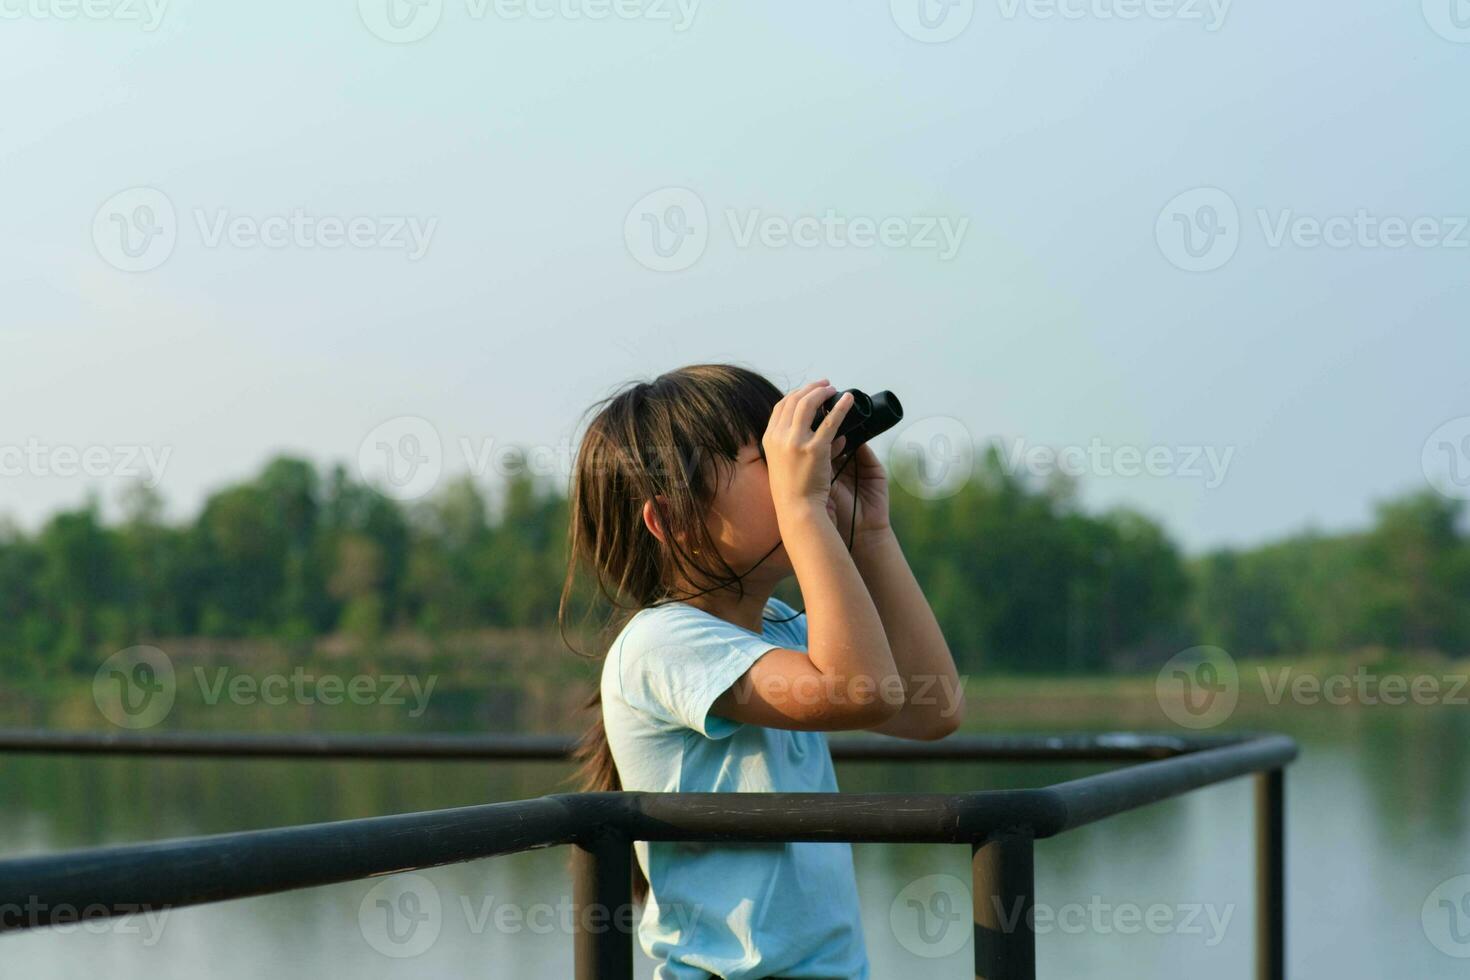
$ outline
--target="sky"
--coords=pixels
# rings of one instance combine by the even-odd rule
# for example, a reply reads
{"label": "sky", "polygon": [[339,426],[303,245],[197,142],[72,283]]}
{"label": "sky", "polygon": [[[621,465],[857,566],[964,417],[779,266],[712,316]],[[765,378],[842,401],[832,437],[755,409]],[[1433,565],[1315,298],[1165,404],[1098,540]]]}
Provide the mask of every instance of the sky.
{"label": "sky", "polygon": [[959,481],[903,489],[937,497],[963,482],[966,445],[999,447],[1008,464],[1039,476],[1059,465],[1078,477],[1087,507],[1131,506],[1156,518],[1190,551],[1366,526],[1376,501],[1433,485],[1470,496],[1470,183],[1470,5],[1458,0],[1361,5],[1173,0],[900,0],[862,5],[678,0],[265,0],[247,5],[139,0],[0,0],[0,203],[0,510],[28,528],[96,491],[110,514],[128,482],[155,482],[175,518],[192,517],[209,492],[252,475],[277,452],[346,464],[415,500],[464,470],[494,483],[497,448],[524,444],[562,477],[582,411],[621,383],[696,361],[739,361],[788,388],[812,378],[901,396],[907,417],[878,447],[940,456]]}

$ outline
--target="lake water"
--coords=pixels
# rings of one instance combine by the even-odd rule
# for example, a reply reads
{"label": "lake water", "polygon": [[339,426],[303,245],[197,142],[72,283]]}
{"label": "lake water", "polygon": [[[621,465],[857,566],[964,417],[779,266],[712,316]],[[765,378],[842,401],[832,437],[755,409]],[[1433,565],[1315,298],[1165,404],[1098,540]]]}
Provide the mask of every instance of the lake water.
{"label": "lake water", "polygon": [[[1303,753],[1288,775],[1288,969],[1292,976],[1458,978],[1470,975],[1470,897],[1470,854],[1470,717],[1461,708],[1299,708],[1270,719],[1268,727],[1297,736]],[[134,980],[386,978],[564,978],[572,976],[567,850],[555,848],[390,878],[179,910],[162,918],[0,937],[0,977]],[[1252,785],[1239,780],[1112,819],[1037,845],[1038,967],[1042,977],[1239,978],[1251,975],[1253,940]],[[508,800],[567,790],[564,766],[549,764],[294,762],[0,756],[0,853],[10,855]],[[920,845],[854,847],[874,978],[972,976],[967,847]],[[1095,771],[1094,766],[840,764],[842,788],[857,791],[946,791],[1038,785]],[[450,700],[448,708],[416,721],[417,730],[487,730],[515,713],[491,717]],[[407,944],[387,940],[379,903],[433,915]],[[652,973],[640,952],[639,977]],[[220,727],[255,727],[245,718]]]}

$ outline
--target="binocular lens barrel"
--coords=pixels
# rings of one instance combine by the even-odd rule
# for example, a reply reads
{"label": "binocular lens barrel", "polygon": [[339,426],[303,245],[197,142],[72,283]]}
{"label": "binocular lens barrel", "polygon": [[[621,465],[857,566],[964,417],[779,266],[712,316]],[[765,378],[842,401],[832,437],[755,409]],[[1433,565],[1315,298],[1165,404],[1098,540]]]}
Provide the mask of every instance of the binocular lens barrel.
{"label": "binocular lens barrel", "polygon": [[835,406],[842,394],[850,393],[853,397],[852,404],[838,429],[837,435],[848,437],[846,445],[849,450],[890,428],[903,418],[903,409],[897,397],[888,391],[881,391],[871,396],[857,389],[848,389],[832,396],[823,402],[815,414],[812,425],[814,431]]}

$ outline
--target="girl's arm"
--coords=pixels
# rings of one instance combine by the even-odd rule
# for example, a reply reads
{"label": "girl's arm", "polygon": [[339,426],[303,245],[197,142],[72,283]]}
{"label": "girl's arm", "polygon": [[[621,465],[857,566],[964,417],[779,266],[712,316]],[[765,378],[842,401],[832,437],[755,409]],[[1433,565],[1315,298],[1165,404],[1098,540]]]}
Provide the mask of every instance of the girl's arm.
{"label": "girl's arm", "polygon": [[767,652],[715,701],[710,712],[741,722],[792,729],[829,730],[872,728],[895,716],[906,700],[903,685],[880,615],[858,569],[827,511],[834,435],[852,402],[851,395],[840,400],[814,433],[810,427],[817,407],[836,390],[822,381],[803,386],[782,399],[774,409],[763,442],[780,533],[805,598],[808,627],[807,653],[779,648]]}
{"label": "girl's arm", "polygon": [[[833,491],[837,526],[845,532],[852,527],[852,555],[878,610],[906,690],[905,703],[897,716],[872,727],[876,731],[899,737],[928,740],[941,738],[958,729],[964,714],[963,687],[952,656],[928,602],[910,568],[890,524],[887,473],[870,445],[861,445],[847,464]],[[856,486],[845,471],[850,466]]]}
{"label": "girl's arm", "polygon": [[877,608],[908,695],[899,713],[872,728],[876,731],[903,738],[930,740],[942,738],[959,729],[965,708],[963,687],[949,648],[931,608],[907,562],[893,529],[884,527],[854,541],[853,552],[858,567]]}

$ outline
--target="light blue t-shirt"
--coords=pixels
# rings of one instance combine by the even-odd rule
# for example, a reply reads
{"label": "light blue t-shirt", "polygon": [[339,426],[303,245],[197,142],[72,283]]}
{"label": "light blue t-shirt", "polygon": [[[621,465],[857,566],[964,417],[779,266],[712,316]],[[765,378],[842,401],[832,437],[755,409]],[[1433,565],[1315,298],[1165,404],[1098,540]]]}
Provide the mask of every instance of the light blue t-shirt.
{"label": "light blue t-shirt", "polygon": [[[609,744],[625,790],[660,792],[838,792],[826,734],[745,724],[708,714],[712,703],[766,651],[778,647],[807,651],[806,615],[785,623],[764,623],[761,636],[686,603],[670,603],[636,612],[611,645],[601,675],[602,710]],[[639,925],[640,945],[658,964],[654,980],[707,980],[709,973],[732,980],[773,976],[865,980],[869,973],[850,844],[821,842],[768,843],[634,842],[636,856],[652,888]],[[766,617],[786,618],[795,611],[774,598],[765,609]]]}

